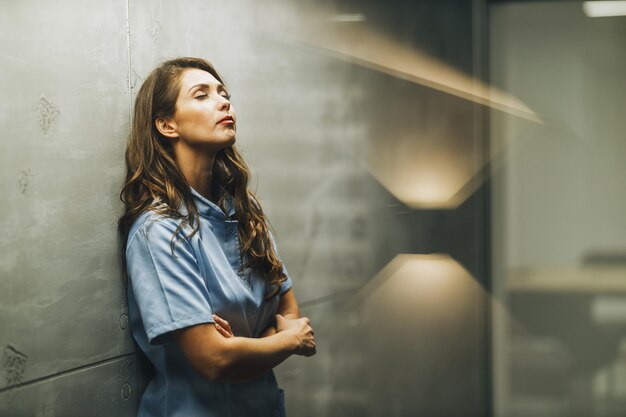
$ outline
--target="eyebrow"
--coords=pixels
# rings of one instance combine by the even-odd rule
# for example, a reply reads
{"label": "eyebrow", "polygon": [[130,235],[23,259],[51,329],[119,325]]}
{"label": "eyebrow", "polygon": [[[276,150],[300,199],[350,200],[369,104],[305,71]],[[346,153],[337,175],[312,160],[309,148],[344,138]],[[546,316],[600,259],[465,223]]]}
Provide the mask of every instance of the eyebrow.
{"label": "eyebrow", "polygon": [[[188,93],[192,90],[197,87],[201,87],[210,89],[210,85],[205,83],[201,83],[193,86],[188,90]],[[225,86],[221,83],[218,83],[217,86],[218,91],[220,89],[226,90]]]}

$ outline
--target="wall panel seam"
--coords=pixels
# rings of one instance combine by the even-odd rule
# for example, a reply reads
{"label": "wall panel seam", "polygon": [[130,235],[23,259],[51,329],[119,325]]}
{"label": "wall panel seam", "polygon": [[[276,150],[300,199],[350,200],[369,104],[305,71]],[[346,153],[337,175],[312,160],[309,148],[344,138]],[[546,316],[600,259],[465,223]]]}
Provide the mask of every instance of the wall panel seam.
{"label": "wall panel seam", "polygon": [[82,371],[115,362],[117,360],[124,358],[135,356],[136,352],[132,352],[105,359],[73,368],[64,370],[48,375],[33,379],[17,384],[2,388],[0,388],[0,395],[10,391],[41,383],[47,382],[53,379],[69,375],[73,373]]}

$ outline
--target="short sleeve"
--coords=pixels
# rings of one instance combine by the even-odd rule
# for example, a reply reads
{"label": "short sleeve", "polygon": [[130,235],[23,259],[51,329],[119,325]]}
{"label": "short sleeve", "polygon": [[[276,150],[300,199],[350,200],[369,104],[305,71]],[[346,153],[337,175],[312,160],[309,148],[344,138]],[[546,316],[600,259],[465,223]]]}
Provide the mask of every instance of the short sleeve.
{"label": "short sleeve", "polygon": [[[282,269],[286,276],[287,276],[287,280],[282,283],[281,286],[280,295],[284,294],[285,292],[291,288],[292,288],[293,284],[291,277],[288,272],[284,263],[283,261],[283,267]],[[280,254],[279,256],[278,250],[274,237],[272,233],[269,229],[269,227],[268,226],[268,230],[273,247],[276,254],[279,258],[280,260]]]}
{"label": "short sleeve", "polygon": [[171,240],[178,225],[171,219],[159,219],[155,221],[148,220],[141,225],[130,239],[127,249],[127,266],[133,293],[150,344],[164,343],[168,337],[164,337],[168,332],[197,324],[213,322],[211,301],[207,286],[201,274],[195,253],[188,239],[184,237],[176,241],[173,256],[171,249]]}

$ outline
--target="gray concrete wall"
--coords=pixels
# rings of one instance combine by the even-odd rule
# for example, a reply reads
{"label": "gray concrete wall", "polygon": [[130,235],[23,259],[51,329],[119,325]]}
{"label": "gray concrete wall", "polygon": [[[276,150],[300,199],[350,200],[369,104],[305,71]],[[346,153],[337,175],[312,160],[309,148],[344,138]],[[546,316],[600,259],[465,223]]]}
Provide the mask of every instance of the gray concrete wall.
{"label": "gray concrete wall", "polygon": [[137,395],[133,348],[128,332],[126,310],[116,256],[116,218],[121,210],[116,198],[123,169],[124,138],[128,129],[129,111],[129,92],[127,84],[126,12],[124,2],[68,2],[7,1],[0,4],[0,58],[1,122],[4,129],[0,146],[2,205],[0,209],[0,281],[0,347],[2,354],[0,369],[0,416],[42,416],[131,415]]}
{"label": "gray concrete wall", "polygon": [[456,75],[469,82],[481,75],[482,41],[480,28],[483,4],[478,1],[387,2],[191,1],[159,1],[4,2],[0,4],[2,117],[5,134],[1,143],[3,204],[0,210],[0,275],[0,348],[4,349],[0,371],[0,416],[131,416],[135,411],[144,380],[129,334],[123,290],[116,258],[115,222],[122,208],[117,198],[123,176],[123,156],[132,102],[144,77],[159,61],[177,56],[203,56],[214,63],[229,85],[238,114],[238,144],[254,171],[253,183],[276,230],[280,253],[293,278],[303,314],[312,318],[319,348],[315,358],[291,358],[277,369],[279,383],[285,388],[289,416],[484,416],[489,408],[485,307],[486,303],[485,200],[482,106],[446,86]]}

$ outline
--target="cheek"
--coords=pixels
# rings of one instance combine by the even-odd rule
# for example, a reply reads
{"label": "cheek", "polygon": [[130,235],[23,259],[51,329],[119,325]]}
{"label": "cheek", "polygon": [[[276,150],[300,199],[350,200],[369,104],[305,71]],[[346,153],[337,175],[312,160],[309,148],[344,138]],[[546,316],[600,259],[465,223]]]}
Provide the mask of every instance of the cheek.
{"label": "cheek", "polygon": [[189,132],[194,132],[201,131],[206,132],[214,129],[214,126],[212,124],[212,117],[205,112],[199,111],[191,111],[186,114],[185,117],[180,120],[180,124],[181,130]]}

